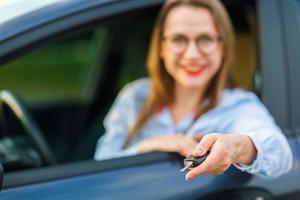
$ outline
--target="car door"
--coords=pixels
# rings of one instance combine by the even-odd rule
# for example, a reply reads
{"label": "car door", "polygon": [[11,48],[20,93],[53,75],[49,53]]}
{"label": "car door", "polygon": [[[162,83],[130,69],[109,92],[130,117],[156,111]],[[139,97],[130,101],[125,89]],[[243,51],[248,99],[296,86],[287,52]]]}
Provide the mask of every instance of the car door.
{"label": "car door", "polygon": [[[64,139],[68,144],[60,143],[56,146],[65,147],[69,153],[63,153],[61,161],[57,166],[30,169],[8,173],[4,177],[4,186],[0,196],[4,199],[118,199],[182,199],[218,199],[226,197],[231,199],[243,196],[255,198],[259,197],[267,199],[271,195],[287,198],[300,190],[297,182],[299,175],[299,166],[295,165],[291,173],[274,180],[264,180],[239,171],[233,167],[222,176],[204,175],[190,182],[184,181],[184,175],[178,171],[182,168],[182,158],[172,154],[160,153],[152,153],[124,158],[113,159],[100,162],[91,161],[72,162],[87,158],[91,159],[94,146],[87,139],[95,142],[101,134],[93,131],[93,135],[89,137],[87,129],[95,125],[96,129],[101,129],[97,121],[96,125],[89,122],[98,119],[99,123],[103,118],[119,89],[127,82],[144,75],[144,70],[136,74],[136,69],[143,65],[144,55],[141,51],[146,49],[145,38],[138,39],[134,31],[127,33],[123,30],[131,30],[128,24],[139,25],[134,23],[135,18],[146,18],[149,9],[152,17],[157,13],[159,7],[163,1],[144,0],[114,1],[71,1],[39,11],[16,21],[0,31],[0,63],[16,59],[21,55],[27,56],[27,52],[57,42],[63,46],[70,44],[65,42],[70,38],[82,39],[91,38],[92,44],[100,43],[105,46],[98,47],[99,52],[94,60],[96,65],[91,64],[83,74],[88,77],[82,97],[91,97],[75,105],[76,109],[64,105],[46,108],[30,107],[36,120],[47,129],[49,116],[59,124],[68,121],[64,133],[71,134],[58,139]],[[258,87],[257,94],[261,96],[263,101],[274,116],[276,121],[288,136],[292,146],[294,155],[297,159],[299,145],[295,139],[295,133],[290,124],[291,116],[297,116],[291,112],[290,106],[296,104],[290,88],[296,88],[290,84],[289,71],[286,67],[287,62],[284,29],[282,22],[282,11],[280,1],[261,0],[256,2],[258,10],[254,12],[258,16],[257,21],[259,40],[259,68],[258,73],[262,80],[262,87]],[[246,11],[253,15],[253,1],[249,4],[236,1],[224,1],[236,22],[239,41],[249,40],[249,35],[244,33],[243,21],[246,17],[240,18],[235,16],[235,12],[240,13]],[[248,69],[236,74],[237,80],[245,81],[246,88],[251,89],[251,77],[248,73],[253,72],[253,65]],[[122,56],[135,47],[141,50],[135,52],[133,56]],[[256,54],[251,50],[243,52],[246,58]],[[82,134],[75,134],[79,124],[83,125]],[[58,131],[57,136],[61,135],[57,124],[49,133]],[[86,154],[69,160],[71,155],[82,153]],[[82,121],[70,121],[74,116],[78,116]],[[58,118],[69,109],[64,118]],[[240,3],[245,10],[238,10]],[[111,83],[111,77],[119,80]],[[250,46],[255,42],[242,43]],[[143,25],[140,29],[148,31]],[[139,63],[136,68],[130,67]],[[100,27],[94,33],[95,27]],[[122,24],[123,18],[127,23]],[[84,51],[89,50],[83,46]],[[71,138],[72,142],[65,140]],[[273,98],[279,96],[285,98]],[[111,52],[108,57],[107,51]]]}

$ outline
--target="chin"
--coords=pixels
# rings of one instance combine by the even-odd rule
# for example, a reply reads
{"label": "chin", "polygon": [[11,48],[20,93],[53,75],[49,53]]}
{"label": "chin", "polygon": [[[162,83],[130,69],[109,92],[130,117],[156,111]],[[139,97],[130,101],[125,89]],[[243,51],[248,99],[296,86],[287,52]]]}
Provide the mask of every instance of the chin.
{"label": "chin", "polygon": [[201,89],[205,87],[206,83],[205,81],[205,83],[201,81],[186,81],[180,84],[182,85],[182,86],[187,89]]}

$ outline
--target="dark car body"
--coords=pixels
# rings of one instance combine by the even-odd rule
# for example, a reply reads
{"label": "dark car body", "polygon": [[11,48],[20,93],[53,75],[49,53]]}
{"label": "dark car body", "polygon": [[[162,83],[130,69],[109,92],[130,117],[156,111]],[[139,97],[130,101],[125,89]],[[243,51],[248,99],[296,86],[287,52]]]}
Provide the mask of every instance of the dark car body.
{"label": "dark car body", "polygon": [[[44,46],[50,46],[60,55],[65,51],[64,46],[68,46],[73,37],[80,42],[69,46],[80,52],[83,47],[85,53],[90,47],[85,48],[85,40],[91,36],[92,52],[93,61],[84,63],[88,70],[74,68],[70,69],[58,68],[59,73],[53,75],[53,82],[45,76],[40,82],[31,84],[39,90],[30,91],[30,78],[25,78],[21,89],[14,85],[10,88],[0,81],[0,89],[13,91],[23,98],[28,111],[44,136],[45,141],[55,157],[55,161],[45,162],[42,167],[1,172],[3,182],[0,199],[205,199],[300,199],[300,92],[299,88],[300,84],[300,0],[263,0],[253,1],[223,0],[239,30],[244,31],[243,20],[237,16],[244,16],[242,8],[254,14],[255,40],[257,44],[256,55],[254,85],[251,89],[257,93],[287,137],[293,151],[294,163],[291,172],[271,180],[255,177],[231,167],[227,172],[220,176],[204,175],[192,181],[185,181],[184,174],[179,172],[182,167],[182,158],[176,155],[157,152],[96,162],[92,160],[96,142],[103,130],[102,121],[120,88],[127,82],[146,75],[144,64],[151,30],[156,15],[164,0],[75,0],[73,1],[61,1],[15,18],[0,25],[0,79],[4,78],[3,74],[10,73],[2,70],[13,68],[11,73],[16,75],[21,73],[20,77],[41,77],[46,73],[51,74],[56,69],[40,72],[38,68],[16,68],[15,61],[34,52],[44,52]],[[57,81],[57,89],[62,88],[62,93],[57,92],[53,97],[54,103],[43,100],[42,91],[52,89],[46,87]],[[80,93],[68,89],[69,85],[74,86],[72,80],[82,79],[85,84],[79,85]],[[34,59],[39,67],[41,61],[48,59],[35,56]],[[26,98],[25,89],[31,94],[37,99]],[[79,54],[75,53],[65,59],[76,58]],[[137,30],[147,33],[141,36],[136,34]],[[71,80],[68,86],[64,86],[65,79]],[[102,26],[102,30],[88,32]],[[17,63],[26,65],[26,59]],[[53,42],[61,45],[52,47]],[[94,46],[100,42],[103,46]],[[58,53],[57,46],[62,51]],[[81,60],[73,63],[83,63]]]}

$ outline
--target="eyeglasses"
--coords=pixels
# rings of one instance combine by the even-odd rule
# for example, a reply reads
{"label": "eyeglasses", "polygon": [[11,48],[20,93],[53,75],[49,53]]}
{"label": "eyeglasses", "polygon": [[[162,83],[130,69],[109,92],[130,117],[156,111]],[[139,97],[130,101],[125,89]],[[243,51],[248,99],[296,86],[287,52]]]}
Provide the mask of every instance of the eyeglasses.
{"label": "eyeglasses", "polygon": [[[178,55],[184,53],[189,45],[190,39],[183,35],[176,35],[172,36],[164,36],[163,39],[168,50],[173,53]],[[221,41],[221,37],[217,36],[203,35],[201,35],[195,39],[196,44],[198,51],[205,54],[206,55],[208,55],[214,52],[218,48],[219,44]]]}

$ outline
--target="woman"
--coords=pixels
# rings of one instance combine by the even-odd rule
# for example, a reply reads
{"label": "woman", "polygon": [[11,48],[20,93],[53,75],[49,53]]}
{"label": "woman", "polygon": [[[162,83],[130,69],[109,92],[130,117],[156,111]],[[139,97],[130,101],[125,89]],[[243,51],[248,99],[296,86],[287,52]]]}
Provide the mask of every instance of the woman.
{"label": "woman", "polygon": [[168,0],[162,9],[154,29],[148,59],[148,70],[151,78],[138,80],[126,86],[120,93],[105,121],[105,125],[107,132],[98,144],[94,159],[103,159],[112,157],[130,155],[152,151],[176,152],[184,156],[191,154],[195,156],[201,156],[210,151],[209,155],[201,165],[193,169],[185,177],[189,180],[204,173],[221,174],[233,164],[238,168],[244,171],[266,177],[275,177],[289,170],[292,164],[292,156],[290,148],[285,138],[266,109],[254,94],[238,89],[229,88],[228,69],[232,61],[234,37],[231,23],[223,5],[217,0]]}

